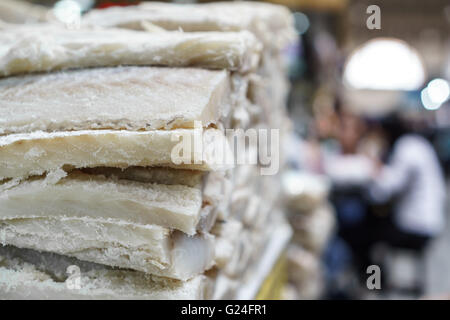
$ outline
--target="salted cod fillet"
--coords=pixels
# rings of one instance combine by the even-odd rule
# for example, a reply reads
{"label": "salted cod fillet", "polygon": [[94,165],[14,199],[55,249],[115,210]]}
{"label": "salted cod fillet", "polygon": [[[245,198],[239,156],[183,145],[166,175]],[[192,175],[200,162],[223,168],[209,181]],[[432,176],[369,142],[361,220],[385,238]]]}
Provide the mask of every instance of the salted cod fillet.
{"label": "salted cod fillet", "polygon": [[[0,137],[0,181],[10,178],[22,179],[34,175],[39,175],[63,168],[83,168],[105,166],[109,167],[124,168],[131,166],[164,166],[176,168],[186,168],[206,171],[223,170],[233,167],[233,157],[228,141],[223,133],[219,130],[211,128],[206,130],[188,129],[141,131],[113,130],[90,130],[59,132],[36,132],[29,134],[13,134]],[[191,141],[191,147],[183,148],[183,141]]]}
{"label": "salted cod fillet", "polygon": [[138,67],[121,67],[117,68],[101,68],[12,77],[0,80],[0,134],[25,133],[36,131],[58,131],[104,129],[148,130],[161,129],[194,128],[195,121],[200,121],[203,128],[216,123],[230,112],[231,105],[230,79],[228,72],[186,68]]}
{"label": "salted cod fillet", "polygon": [[122,225],[114,223],[104,223],[87,219],[35,218],[31,219],[21,219],[3,220],[0,224],[0,244],[56,253],[88,261],[110,266],[136,270],[151,274],[185,281],[199,275],[214,265],[215,245],[215,238],[208,234],[201,234],[191,237],[179,231],[172,232],[168,229],[152,225]]}
{"label": "salted cod fillet", "polygon": [[0,76],[8,76],[16,74],[47,71],[76,68],[101,67],[125,65],[163,66],[178,67],[193,66],[214,69],[227,69],[240,72],[248,72],[255,69],[258,64],[261,45],[250,32],[210,33],[165,32],[161,33],[151,33],[120,29],[67,29],[54,24],[37,24],[33,25],[3,27],[0,36]]}
{"label": "salted cod fillet", "polygon": [[[64,256],[6,246],[8,247],[0,247],[0,299],[56,299],[60,300],[75,299],[164,299],[176,300],[181,299],[207,299],[212,296],[213,284],[206,276],[201,275],[187,281],[179,281],[155,276],[135,271],[113,269],[100,265],[88,263]],[[75,277],[74,267],[80,270],[79,283]]]}
{"label": "salted cod fillet", "polygon": [[100,10],[92,10],[83,17],[83,24],[107,27],[118,27],[139,30],[154,30],[153,25],[167,30],[177,30],[181,29],[188,32],[221,31],[236,31],[247,30],[253,33],[257,38],[263,42],[266,48],[281,49],[296,36],[293,26],[293,17],[288,8],[278,5],[266,3],[240,1],[238,2],[219,2],[204,4],[182,4],[155,2],[148,2],[133,6],[122,8],[113,7]]}
{"label": "salted cod fillet", "polygon": [[[166,277],[185,280],[203,272],[213,266],[217,255],[223,254],[215,249],[215,238],[207,233],[212,226],[217,215],[215,211],[226,198],[225,174],[221,172],[204,173],[196,171],[178,169],[130,167],[124,170],[108,168],[97,168],[87,169],[83,172],[71,172],[68,177],[54,184],[42,178],[34,178],[15,186],[6,186],[0,196],[4,201],[0,210],[0,244],[59,253],[88,261],[137,270]],[[190,237],[184,233],[170,230],[177,223],[185,223],[187,219],[179,216],[193,210],[198,212],[190,221],[197,220],[196,225],[191,225],[190,234],[195,234],[195,227],[203,232]],[[202,196],[190,201],[182,198],[184,192]],[[159,226],[155,222],[155,214],[161,220],[169,224],[171,228]],[[153,198],[154,202],[144,200],[144,196]],[[122,191],[116,192],[104,188],[107,183],[110,189]],[[179,211],[176,215],[170,214],[170,210]],[[74,180],[78,180],[76,188],[72,187]],[[179,210],[174,208],[178,200]],[[177,189],[168,191],[171,186]],[[21,193],[17,188],[25,190]]]}
{"label": "salted cod fillet", "polygon": [[[123,67],[71,71],[49,74],[13,77],[0,80],[0,140],[0,180],[38,175],[66,166],[78,168],[101,166],[119,167],[136,166],[155,166],[186,167],[193,169],[208,170],[229,169],[231,157],[224,135],[213,127],[203,131],[203,127],[218,125],[240,98],[238,93],[232,93],[228,72],[185,68]],[[196,134],[203,135],[201,149],[202,157],[195,161],[192,154],[182,163],[174,161],[172,152],[182,139],[193,140]]]}
{"label": "salted cod fillet", "polygon": [[203,201],[202,190],[200,186],[191,187],[179,184],[170,185],[135,181],[88,174],[76,170],[67,174],[67,176],[53,181],[44,177],[33,177],[27,180],[18,182],[10,181],[0,184],[0,220],[43,217],[44,218],[88,218],[103,222],[118,222],[129,224],[149,225],[153,224],[182,231],[190,235],[194,235],[201,217]]}

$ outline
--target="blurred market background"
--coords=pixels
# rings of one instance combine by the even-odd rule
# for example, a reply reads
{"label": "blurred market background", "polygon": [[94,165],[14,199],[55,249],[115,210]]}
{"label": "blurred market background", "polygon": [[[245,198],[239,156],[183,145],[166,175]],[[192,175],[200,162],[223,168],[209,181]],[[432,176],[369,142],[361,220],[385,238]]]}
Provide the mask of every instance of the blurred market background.
{"label": "blurred market background", "polygon": [[[450,228],[448,224],[450,157],[450,4],[448,0],[280,0],[272,2],[288,6],[294,13],[299,42],[285,50],[292,87],[288,107],[294,131],[286,145],[289,169],[282,177],[285,194],[284,202],[295,234],[286,252],[285,265],[289,275],[280,297],[287,299],[311,299],[450,298]],[[63,21],[75,19],[92,8],[104,8],[116,5],[133,5],[141,1],[85,0],[37,1],[22,2],[24,11],[8,11],[8,3],[20,1],[0,0],[0,19],[13,24],[44,20],[49,11]],[[368,278],[378,271],[368,266],[379,266],[382,279]],[[369,290],[368,281],[374,286],[381,286],[381,290]]]}

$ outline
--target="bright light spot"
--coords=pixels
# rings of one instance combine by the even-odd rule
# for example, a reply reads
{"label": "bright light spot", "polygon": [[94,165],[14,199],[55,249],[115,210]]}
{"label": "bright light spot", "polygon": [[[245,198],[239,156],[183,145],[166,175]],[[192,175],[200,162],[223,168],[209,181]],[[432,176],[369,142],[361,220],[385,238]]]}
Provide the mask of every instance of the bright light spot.
{"label": "bright light spot", "polygon": [[291,195],[295,195],[300,194],[304,191],[305,187],[304,183],[302,179],[299,179],[298,175],[288,172],[290,173],[286,173],[283,177],[283,181],[286,192]]}
{"label": "bright light spot", "polygon": [[347,62],[344,72],[344,79],[347,84],[357,89],[392,90],[415,90],[421,86],[425,79],[425,71],[421,60],[417,52],[405,42],[397,39],[376,39],[368,42],[358,49],[352,54]]}
{"label": "bright light spot", "polygon": [[73,0],[61,0],[54,5],[53,12],[56,18],[62,22],[66,24],[72,24],[79,23],[81,17],[81,13],[82,9],[79,3]]}
{"label": "bright light spot", "polygon": [[430,110],[435,110],[439,109],[441,105],[449,99],[450,95],[450,85],[446,80],[442,79],[435,79],[430,81],[426,88],[422,90],[421,95],[421,100],[423,105],[425,109]]}
{"label": "bright light spot", "polygon": [[449,97],[450,93],[450,89],[449,85],[447,81],[443,79],[435,79],[430,82],[429,83],[427,87],[428,95],[430,98],[432,102],[440,104],[444,103]]}
{"label": "bright light spot", "polygon": [[298,33],[301,34],[303,34],[308,30],[310,26],[310,22],[308,17],[303,13],[299,12],[295,12],[293,15],[295,20],[295,28],[296,28]]}
{"label": "bright light spot", "polygon": [[423,105],[425,109],[430,110],[435,110],[439,109],[441,105],[440,103],[436,103],[431,100],[429,95],[428,88],[426,88],[421,91],[421,100]]}

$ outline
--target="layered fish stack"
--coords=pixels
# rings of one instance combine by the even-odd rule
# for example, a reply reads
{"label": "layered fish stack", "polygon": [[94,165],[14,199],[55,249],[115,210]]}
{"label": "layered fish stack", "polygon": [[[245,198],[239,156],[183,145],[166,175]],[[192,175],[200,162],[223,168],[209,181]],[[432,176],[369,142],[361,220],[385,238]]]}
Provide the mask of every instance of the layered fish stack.
{"label": "layered fish stack", "polygon": [[[284,50],[297,39],[292,16],[287,8],[266,3],[238,1],[240,2],[217,2],[205,4],[192,4],[180,5],[168,3],[146,2],[136,6],[91,11],[84,17],[83,24],[89,26],[130,29],[150,32],[181,31],[193,33],[207,33],[251,32],[262,45],[258,66],[250,72],[244,72],[239,79],[241,88],[248,100],[247,106],[236,111],[234,118],[235,127],[262,129],[277,129],[280,136],[278,143],[281,147],[284,137],[290,132],[290,124],[286,111],[286,103],[289,87]],[[281,188],[279,174],[269,174],[261,176],[261,167],[253,165],[236,166],[232,175],[233,187],[230,212],[232,217],[239,222],[233,225],[234,233],[242,229],[237,252],[228,267],[220,272],[218,278],[236,289],[242,282],[243,273],[253,273],[255,268],[248,268],[249,262],[261,253],[260,250],[274,230],[267,227],[270,214],[277,215],[279,192]],[[268,144],[250,146],[248,158],[259,157],[260,148],[270,149],[270,140]],[[279,163],[275,171],[279,173],[284,167],[282,154],[277,154]],[[233,297],[235,290],[229,290],[227,297]],[[279,145],[274,148],[278,151]]]}
{"label": "layered fish stack", "polygon": [[[226,129],[277,128],[285,121],[284,101],[287,90],[274,87],[286,83],[281,62],[281,44],[271,44],[265,36],[285,35],[284,45],[292,39],[292,22],[289,12],[281,6],[235,3],[227,14],[211,5],[184,6],[152,4],[135,7],[91,12],[79,30],[71,30],[52,24],[25,26],[2,25],[0,38],[0,123],[0,243],[6,246],[0,248],[0,298],[116,298],[181,299],[233,297],[238,284],[251,269],[268,240],[272,227],[282,223],[275,207],[278,185],[265,186],[278,181],[276,177],[261,178],[259,165],[236,165]],[[108,18],[112,13],[143,27],[140,31],[124,29],[129,25]],[[70,270],[76,270],[80,280],[69,286]],[[250,155],[259,151],[258,145],[250,145],[244,152]],[[152,16],[165,18],[169,26],[152,20]],[[211,21],[215,15],[225,20],[216,26]],[[189,24],[180,17],[191,17]]]}
{"label": "layered fish stack", "polygon": [[289,287],[289,299],[319,299],[323,291],[325,281],[324,277],[323,253],[334,232],[335,226],[335,219],[334,212],[328,200],[330,185],[327,177],[311,173],[294,171],[286,171],[283,177],[283,185],[285,194],[288,217],[294,232],[293,238],[287,252]]}

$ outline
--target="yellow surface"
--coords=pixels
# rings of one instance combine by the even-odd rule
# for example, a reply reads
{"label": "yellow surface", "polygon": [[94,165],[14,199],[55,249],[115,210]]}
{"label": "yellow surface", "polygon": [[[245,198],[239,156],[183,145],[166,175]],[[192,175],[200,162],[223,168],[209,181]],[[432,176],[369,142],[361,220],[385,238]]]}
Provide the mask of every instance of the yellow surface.
{"label": "yellow surface", "polygon": [[337,11],[342,10],[346,8],[348,4],[348,0],[269,0],[265,2],[277,3],[276,4],[284,5],[292,9],[301,10],[308,10],[329,11]]}
{"label": "yellow surface", "polygon": [[263,283],[256,297],[257,300],[280,300],[282,297],[282,290],[286,284],[288,279],[287,274],[287,266],[286,253],[284,252],[280,257],[272,270]]}
{"label": "yellow surface", "polygon": [[[257,0],[259,1],[268,2],[272,3],[286,6],[294,10],[301,10],[322,11],[339,11],[343,10],[347,8],[350,0]],[[215,2],[212,0],[198,0],[198,2]]]}

